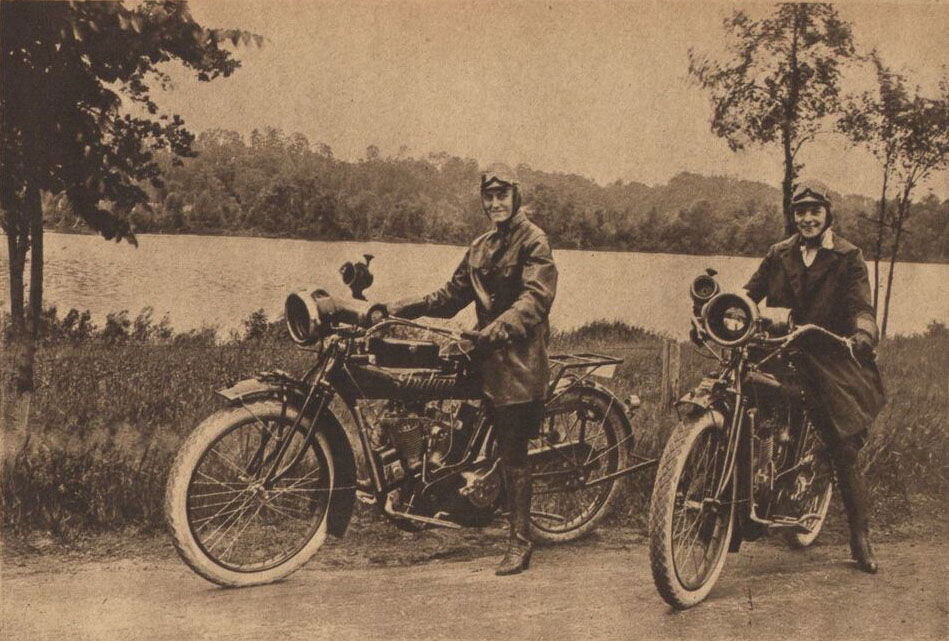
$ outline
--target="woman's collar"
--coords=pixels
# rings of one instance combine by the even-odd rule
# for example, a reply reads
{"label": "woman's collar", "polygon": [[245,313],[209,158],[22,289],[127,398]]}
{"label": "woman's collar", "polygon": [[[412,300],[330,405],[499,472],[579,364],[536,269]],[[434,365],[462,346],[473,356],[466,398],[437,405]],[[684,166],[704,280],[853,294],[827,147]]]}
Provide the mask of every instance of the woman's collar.
{"label": "woman's collar", "polygon": [[820,242],[813,244],[808,244],[801,235],[800,232],[797,231],[798,243],[802,248],[807,247],[812,247],[816,246],[824,249],[833,250],[834,248],[834,235],[831,227],[828,227],[821,233]]}
{"label": "woman's collar", "polygon": [[505,233],[519,225],[519,224],[525,220],[525,216],[522,210],[520,209],[506,220],[495,224],[496,232]]}

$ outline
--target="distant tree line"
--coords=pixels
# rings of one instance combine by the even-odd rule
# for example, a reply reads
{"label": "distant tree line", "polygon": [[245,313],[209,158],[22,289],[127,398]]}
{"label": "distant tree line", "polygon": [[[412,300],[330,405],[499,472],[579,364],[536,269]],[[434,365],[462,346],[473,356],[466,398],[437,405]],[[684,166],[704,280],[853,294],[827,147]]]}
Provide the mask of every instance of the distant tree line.
{"label": "distant tree line", "polygon": [[[133,231],[140,233],[248,234],[327,240],[396,240],[464,244],[488,226],[478,199],[479,162],[442,153],[416,159],[403,154],[384,156],[376,146],[368,146],[364,158],[352,162],[336,159],[328,145],[310,142],[305,136],[268,128],[255,131],[246,139],[234,131],[214,130],[201,133],[194,144],[195,157],[177,160],[170,155],[157,155],[163,179],[160,187],[144,185],[149,202],[137,205],[128,215]],[[641,183],[617,181],[604,186],[580,175],[539,171],[523,164],[517,169],[531,217],[546,230],[555,247],[704,254],[761,255],[770,244],[782,238],[782,190],[758,182],[680,172],[666,184],[651,187]],[[949,202],[930,195],[914,203],[903,259],[922,261],[949,261]],[[875,242],[875,201],[867,196],[832,194],[837,227],[860,246],[867,247]],[[78,224],[63,196],[45,196],[46,222],[53,229],[69,230]]]}

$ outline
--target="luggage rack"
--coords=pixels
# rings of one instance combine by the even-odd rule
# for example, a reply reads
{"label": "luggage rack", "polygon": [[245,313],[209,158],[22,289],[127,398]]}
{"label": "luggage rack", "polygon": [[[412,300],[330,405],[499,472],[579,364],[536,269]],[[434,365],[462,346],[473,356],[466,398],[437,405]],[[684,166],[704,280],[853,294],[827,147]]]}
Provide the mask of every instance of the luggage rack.
{"label": "luggage rack", "polygon": [[548,360],[552,367],[556,368],[556,372],[551,381],[550,390],[554,390],[564,374],[570,370],[583,370],[582,374],[577,375],[578,380],[582,381],[595,374],[607,378],[612,378],[616,366],[622,363],[624,359],[590,352],[581,352],[581,353],[549,355]]}

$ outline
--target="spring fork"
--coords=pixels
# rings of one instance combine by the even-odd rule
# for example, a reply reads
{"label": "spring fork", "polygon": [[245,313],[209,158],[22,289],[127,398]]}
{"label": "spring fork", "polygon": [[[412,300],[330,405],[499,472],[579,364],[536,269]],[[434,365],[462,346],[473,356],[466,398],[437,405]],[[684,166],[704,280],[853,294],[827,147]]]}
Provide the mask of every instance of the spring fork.
{"label": "spring fork", "polygon": [[[293,424],[281,440],[273,462],[263,480],[263,487],[270,490],[277,479],[277,471],[303,418],[308,415],[308,409],[314,398],[319,397],[321,402],[319,407],[313,414],[313,418],[303,441],[304,445],[291,464],[287,466],[288,470],[299,461],[299,457],[303,456],[306,450],[305,444],[314,436],[319,417],[329,400],[329,395],[325,393],[319,383],[326,371],[328,363],[332,360],[333,353],[329,353],[323,362],[318,375],[314,379],[306,398]],[[282,412],[286,411],[287,400],[284,400]]]}

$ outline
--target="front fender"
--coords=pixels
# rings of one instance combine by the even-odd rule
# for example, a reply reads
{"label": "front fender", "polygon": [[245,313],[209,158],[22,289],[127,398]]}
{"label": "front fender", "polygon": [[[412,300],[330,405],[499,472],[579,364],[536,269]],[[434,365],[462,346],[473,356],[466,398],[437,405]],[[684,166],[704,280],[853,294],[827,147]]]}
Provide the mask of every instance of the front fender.
{"label": "front fender", "polygon": [[[334,485],[340,489],[334,492],[327,519],[327,531],[337,537],[342,537],[347,528],[353,512],[355,504],[357,474],[355,456],[347,434],[337,416],[329,407],[325,407],[319,417],[318,429],[327,440],[334,465]],[[215,391],[233,405],[243,405],[252,401],[267,399],[284,401],[300,410],[306,398],[305,389],[302,384],[288,376],[279,383],[255,378],[242,380],[229,387]]]}
{"label": "front fender", "polygon": [[289,390],[292,396],[296,396],[301,390],[264,381],[257,378],[252,378],[239,381],[228,388],[216,390],[217,394],[227,400],[229,404],[239,405],[254,400],[262,398],[282,398]]}
{"label": "front fender", "polygon": [[704,378],[699,384],[676,401],[673,405],[681,418],[695,418],[714,409],[719,411],[714,412],[721,416],[720,410],[722,409],[724,398],[721,387],[721,379],[709,378]]}

